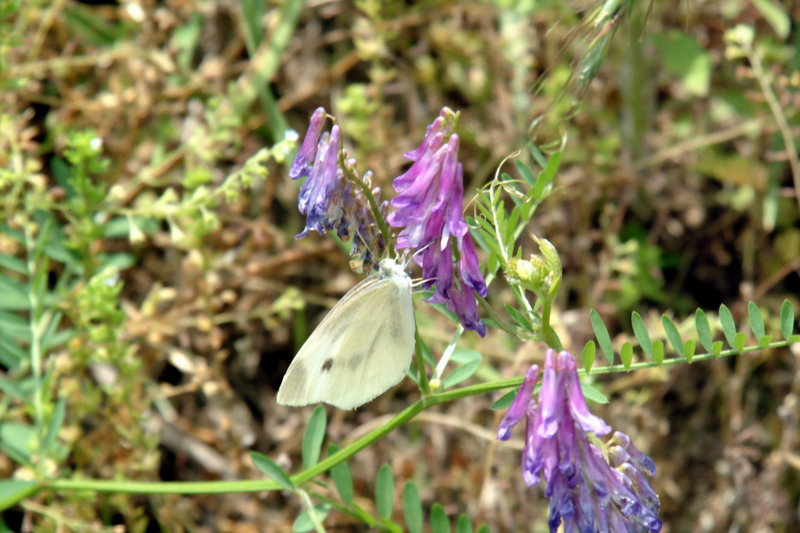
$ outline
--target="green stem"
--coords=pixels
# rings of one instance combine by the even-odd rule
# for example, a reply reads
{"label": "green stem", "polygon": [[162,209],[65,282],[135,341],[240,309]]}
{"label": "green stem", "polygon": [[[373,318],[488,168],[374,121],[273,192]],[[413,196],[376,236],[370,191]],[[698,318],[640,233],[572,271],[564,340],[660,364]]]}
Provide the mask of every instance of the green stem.
{"label": "green stem", "polygon": [[317,533],[325,533],[325,530],[316,513],[313,502],[306,491],[302,490],[298,490],[297,493],[300,497],[304,504],[306,508],[308,517],[311,521],[314,528]]}
{"label": "green stem", "polygon": [[[346,460],[411,420],[418,414],[430,407],[467,397],[519,386],[523,380],[522,376],[473,385],[436,393],[422,398],[399,413],[388,422],[309,468],[292,476],[293,484],[300,485],[329,470],[334,466]],[[272,480],[216,481],[212,482],[153,482],[70,479],[61,479],[43,483],[43,488],[55,490],[86,490],[90,491],[147,494],[213,494],[237,492],[255,492],[278,490],[282,487]],[[687,363],[685,358],[666,359],[661,365],[651,362],[634,363],[627,369],[622,365],[616,365],[594,369],[591,374],[603,374]],[[731,356],[767,349],[786,347],[800,340],[800,336],[787,340],[773,342],[764,347],[758,346],[745,347],[741,352],[732,349],[723,351],[718,357]],[[717,359],[712,353],[696,355],[691,362]]]}
{"label": "green stem", "polygon": [[560,340],[553,329],[550,325],[550,318],[552,307],[552,301],[545,298],[543,301],[543,307],[541,316],[542,330],[542,337],[548,346],[559,351],[563,349]]}
{"label": "green stem", "polygon": [[420,390],[423,397],[429,396],[431,394],[431,390],[427,375],[424,358],[422,352],[422,342],[417,329],[415,327],[415,365],[417,369]]}
{"label": "green stem", "polygon": [[765,99],[777,124],[783,140],[793,178],[794,189],[797,203],[800,207],[800,158],[796,149],[791,127],[785,115],[781,104],[772,89],[770,82],[767,77],[760,56],[751,43],[747,42],[742,46],[752,66],[756,78],[760,86]]}
{"label": "green stem", "polygon": [[[40,429],[44,429],[43,410],[42,371],[42,353],[41,338],[42,330],[41,315],[41,303],[36,281],[39,274],[37,268],[37,261],[38,249],[31,231],[30,224],[25,224],[25,237],[27,253],[27,266],[29,286],[28,293],[30,303],[29,324],[31,335],[30,349],[31,363],[31,370],[34,380],[34,390],[33,399],[36,427]],[[40,229],[40,238],[44,241],[48,225]]]}

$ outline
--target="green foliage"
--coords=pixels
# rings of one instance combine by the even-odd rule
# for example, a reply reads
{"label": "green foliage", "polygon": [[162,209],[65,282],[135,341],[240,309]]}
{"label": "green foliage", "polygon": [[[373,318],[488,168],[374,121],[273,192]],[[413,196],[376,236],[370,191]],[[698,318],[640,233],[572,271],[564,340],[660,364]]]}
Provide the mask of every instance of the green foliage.
{"label": "green foliage", "polygon": [[493,403],[490,408],[495,411],[507,409],[513,402],[513,400],[518,392],[518,389],[512,389],[504,394]]}
{"label": "green foliage", "polygon": [[[473,230],[472,234],[477,242],[488,254],[486,273],[487,283],[491,283],[498,271],[502,270],[513,291],[518,306],[504,305],[511,321],[502,323],[496,315],[492,317],[497,326],[520,339],[543,339],[551,346],[560,347],[560,342],[549,324],[550,308],[559,288],[562,274],[560,260],[554,245],[545,239],[532,236],[539,248],[540,255],[531,254],[528,259],[522,259],[523,251],[518,243],[525,228],[533,216],[538,206],[552,191],[554,178],[561,162],[562,147],[552,150],[547,158],[535,144],[528,144],[527,162],[520,158],[514,161],[518,177],[499,171],[497,177],[476,194],[475,203],[476,215],[467,219]],[[528,290],[538,298],[537,308],[531,307],[527,294]],[[505,202],[510,201],[513,206],[509,209]],[[534,165],[540,168],[540,172],[535,172]]]}
{"label": "green foliage", "polygon": [[455,351],[451,359],[460,365],[443,377],[441,388],[444,390],[455,386],[472,377],[481,365],[483,356],[480,353],[473,350],[460,349]]}
{"label": "green foliage", "polygon": [[[343,502],[349,506],[353,506],[355,496],[352,477],[351,473],[346,461],[343,461],[333,466],[330,471],[332,479],[339,495]],[[335,444],[331,443],[329,447],[329,456],[336,453],[340,450]]]}
{"label": "green foliage", "polygon": [[610,335],[602,319],[597,311],[591,309],[590,314],[590,321],[599,345],[608,362],[609,365],[613,364],[614,359],[613,354],[613,348],[611,342]]}
{"label": "green foliage", "polygon": [[431,529],[432,533],[451,533],[451,525],[448,517],[442,506],[437,503],[432,506],[431,511]]}
{"label": "green foliage", "polygon": [[319,531],[325,531],[319,527],[331,510],[332,506],[325,504],[319,504],[304,510],[298,515],[293,524],[293,531],[296,533],[303,533],[314,530]]}
{"label": "green foliage", "polygon": [[655,43],[659,53],[664,59],[664,67],[668,74],[678,78],[686,92],[694,96],[706,96],[709,91],[712,63],[710,55],[707,51],[700,47],[691,35],[683,32],[672,30],[655,36]]}
{"label": "green foliage", "polygon": [[302,448],[302,459],[304,468],[308,468],[316,464],[319,458],[327,424],[327,418],[324,407],[318,405],[314,410],[308,423],[304,434]]}
{"label": "green foliage", "polygon": [[251,452],[250,457],[257,469],[274,481],[284,490],[295,491],[296,487],[289,476],[280,466],[267,456],[257,452]]}
{"label": "green foliage", "polygon": [[379,517],[384,520],[388,520],[391,518],[394,498],[394,477],[391,468],[386,464],[381,466],[376,479],[375,493],[376,509]]}
{"label": "green foliage", "polygon": [[631,316],[632,327],[635,335],[643,351],[648,357],[653,358],[653,348],[651,340],[644,321],[639,313],[634,310]]}
{"label": "green foliage", "polygon": [[[694,327],[697,338],[686,339],[680,332],[674,321],[667,315],[660,317],[664,336],[669,342],[674,353],[674,358],[664,358],[664,344],[661,338],[651,341],[651,331],[639,313],[633,311],[631,315],[631,325],[644,356],[653,362],[633,363],[634,347],[631,342],[623,342],[619,350],[621,367],[626,370],[654,365],[658,366],[683,361],[688,362],[738,354],[763,349],[769,349],[788,346],[800,340],[800,335],[793,334],[795,317],[791,302],[787,299],[782,304],[776,321],[784,341],[773,341],[773,336],[766,334],[764,314],[755,302],[749,302],[747,307],[750,326],[755,343],[747,347],[747,334],[743,331],[738,331],[729,308],[723,304],[720,308],[718,320],[719,328],[731,349],[723,350],[723,341],[714,339],[715,333],[707,313],[701,309],[695,311]],[[590,318],[597,342],[606,355],[609,366],[605,367],[604,371],[617,370],[613,365],[614,351],[608,331],[598,312],[591,309]],[[582,362],[586,373],[597,372],[599,368],[593,368],[594,358],[594,341],[590,341],[584,346]],[[706,351],[697,354],[698,343]]]}
{"label": "green foliage", "polygon": [[402,497],[403,512],[407,530],[411,533],[422,533],[423,523],[423,513],[418,490],[415,484],[409,481],[404,486]]}

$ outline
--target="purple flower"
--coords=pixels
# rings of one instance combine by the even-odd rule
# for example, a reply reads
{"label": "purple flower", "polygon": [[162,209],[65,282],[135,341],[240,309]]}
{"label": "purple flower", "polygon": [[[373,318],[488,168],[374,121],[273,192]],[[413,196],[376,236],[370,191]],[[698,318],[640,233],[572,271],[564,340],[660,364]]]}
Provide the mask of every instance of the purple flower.
{"label": "purple flower", "polygon": [[308,130],[302,144],[295,157],[290,168],[289,174],[291,179],[296,179],[300,177],[307,177],[313,161],[314,161],[318,143],[324,125],[325,111],[323,107],[318,107],[312,114],[310,121]]}
{"label": "purple flower", "polygon": [[[370,183],[371,172],[365,173],[363,177],[358,177],[354,160],[343,163],[344,157],[341,147],[341,132],[339,126],[334,125],[329,132],[323,132],[326,113],[321,106],[314,111],[304,140],[293,161],[289,172],[292,179],[306,177],[298,195],[298,210],[307,217],[305,228],[296,238],[304,237],[312,230],[324,235],[327,231],[335,231],[342,240],[352,238],[353,243],[350,255],[363,264],[374,266],[382,255],[386,246],[362,187]],[[384,218],[389,204],[385,202],[378,207]],[[377,189],[371,193],[377,199],[379,191]]]}
{"label": "purple flower", "polygon": [[[612,430],[603,420],[590,413],[581,389],[575,361],[572,355],[564,351],[557,353],[550,348],[546,355],[541,389],[537,397],[531,398],[539,370],[536,365],[531,367],[511,407],[498,427],[498,440],[508,440],[512,427],[521,419],[524,405],[526,420],[525,444],[522,454],[522,471],[525,482],[531,486],[544,479],[546,496],[550,501],[549,525],[551,532],[557,531],[563,522],[564,531],[621,531],[646,533],[660,530],[662,525],[658,516],[659,500],[644,475],[655,475],[655,463],[634,447],[627,435],[617,431],[602,453],[596,436],[607,435]],[[590,442],[589,432],[595,435]],[[605,458],[610,457],[613,467]]]}
{"label": "purple flower", "polygon": [[[459,136],[452,132],[456,116],[449,108],[443,108],[438,118],[427,127],[425,138],[419,147],[405,154],[406,158],[414,162],[408,170],[393,181],[393,185],[398,194],[390,203],[394,209],[388,216],[390,226],[401,228],[395,248],[402,249],[407,248],[417,251],[414,260],[422,267],[423,287],[435,287],[434,295],[427,301],[445,304],[446,308],[457,315],[464,328],[477,331],[481,336],[485,335],[485,325],[479,317],[475,295],[486,297],[487,288],[480,269],[475,249],[462,213],[463,195],[463,167],[458,161]],[[454,253],[458,267],[457,274],[454,268]]]}
{"label": "purple flower", "polygon": [[513,426],[517,424],[522,417],[526,415],[527,408],[530,402],[533,389],[538,377],[539,369],[538,365],[532,365],[527,372],[522,385],[512,404],[499,425],[497,438],[500,440],[508,440],[510,437],[510,431]]}

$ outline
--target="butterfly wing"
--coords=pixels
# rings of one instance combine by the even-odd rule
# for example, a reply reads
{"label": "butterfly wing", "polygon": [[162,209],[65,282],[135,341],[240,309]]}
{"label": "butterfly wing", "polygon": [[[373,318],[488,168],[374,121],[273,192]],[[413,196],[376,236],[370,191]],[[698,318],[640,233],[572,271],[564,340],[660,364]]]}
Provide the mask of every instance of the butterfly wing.
{"label": "butterfly wing", "polygon": [[410,363],[414,347],[414,323],[410,278],[402,271],[384,278],[376,277],[369,278],[356,285],[328,314],[303,345],[289,367],[278,392],[277,403],[296,406],[324,402],[342,409],[352,409],[372,400],[402,379]]}

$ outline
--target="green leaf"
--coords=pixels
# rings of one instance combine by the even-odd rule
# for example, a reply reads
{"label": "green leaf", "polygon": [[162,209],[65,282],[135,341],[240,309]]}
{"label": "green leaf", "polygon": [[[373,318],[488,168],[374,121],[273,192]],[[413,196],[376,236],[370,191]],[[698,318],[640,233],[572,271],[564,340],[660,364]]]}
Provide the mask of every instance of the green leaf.
{"label": "green leaf", "polygon": [[320,504],[313,506],[312,510],[306,509],[304,510],[298,515],[293,524],[293,531],[296,533],[304,533],[315,529],[313,520],[310,515],[313,512],[320,523],[325,519],[331,510],[331,506],[328,504]]}
{"label": "green leaf", "polygon": [[719,310],[719,317],[722,329],[728,344],[732,349],[734,346],[734,339],[736,332],[736,326],[731,311],[725,304],[721,304]]}
{"label": "green leaf", "polygon": [[29,400],[28,394],[17,384],[4,378],[5,377],[0,376],[0,390],[6,394],[11,397],[22,401],[26,403],[31,403]]}
{"label": "green leaf", "polygon": [[490,254],[488,258],[487,265],[487,275],[493,275],[499,270],[500,266],[500,261],[499,252],[495,252]]}
{"label": "green leaf", "polygon": [[408,481],[404,486],[402,498],[403,512],[406,525],[406,530],[410,533],[422,533],[423,527],[423,512],[418,490],[414,482]]}
{"label": "green leaf", "polygon": [[695,354],[696,346],[696,342],[693,340],[687,340],[684,344],[683,351],[683,355],[688,362],[691,362]]}
{"label": "green leaf", "polygon": [[35,493],[39,487],[38,482],[32,481],[9,479],[2,479],[0,482],[0,511],[7,509],[22,500]]}
{"label": "green leaf", "polygon": [[61,428],[64,419],[66,406],[66,398],[61,395],[57,403],[50,420],[45,438],[42,444],[42,449],[46,451],[48,454],[52,454],[58,433]]}
{"label": "green leaf", "polygon": [[314,409],[307,425],[304,435],[302,445],[302,462],[305,469],[309,468],[318,462],[325,434],[327,422],[326,412],[322,405],[317,405]]}
{"label": "green leaf", "polygon": [[706,315],[703,310],[698,308],[695,314],[695,326],[701,343],[705,350],[710,352],[712,347],[712,336],[709,323]]}
{"label": "green leaf", "polygon": [[514,237],[519,221],[521,214],[521,210],[518,205],[512,210],[503,230],[502,236],[504,242],[510,243],[514,241]]}
{"label": "green leaf", "polygon": [[639,313],[633,310],[631,317],[632,328],[637,339],[645,354],[651,359],[653,359],[653,353],[652,344],[648,330],[643,319]]}
{"label": "green leaf", "polygon": [[294,492],[296,489],[294,484],[287,473],[271,459],[265,455],[258,452],[250,452],[251,459],[258,470],[280,485],[283,489]]}
{"label": "green leaf", "polygon": [[10,369],[17,369],[21,365],[22,361],[29,359],[29,353],[13,340],[8,339],[2,335],[0,330],[0,363]]}
{"label": "green leaf", "polygon": [[525,331],[529,332],[533,332],[534,328],[532,322],[529,317],[514,307],[508,304],[504,304],[504,308],[515,323],[519,326]]}
{"label": "green leaf", "polygon": [[607,360],[609,365],[612,365],[614,360],[614,354],[609,333],[597,310],[592,309],[590,312],[590,321],[599,345]]}
{"label": "green leaf", "polygon": [[473,533],[473,527],[472,523],[470,519],[467,515],[462,513],[458,517],[456,525],[456,533]]}
{"label": "green leaf", "polygon": [[472,227],[479,226],[477,229],[473,229],[470,233],[478,243],[480,247],[490,255],[490,257],[498,255],[500,250],[493,233],[487,233],[491,227],[484,217],[472,218],[474,217],[467,217],[468,224]]}
{"label": "green leaf", "polygon": [[17,422],[5,422],[0,425],[0,448],[10,457],[16,462],[31,465],[31,459],[30,454],[32,450],[36,433],[35,427]]}
{"label": "green leaf", "polygon": [[734,338],[734,348],[738,352],[742,352],[746,344],[746,335],[741,332],[737,332]]}
{"label": "green leaf", "polygon": [[492,410],[500,410],[508,408],[513,402],[514,397],[515,397],[519,390],[519,388],[516,388],[506,393],[494,402],[490,408]]}
{"label": "green leaf", "polygon": [[72,330],[64,330],[68,332],[66,336],[62,334],[60,335],[59,327],[61,323],[62,315],[60,312],[52,313],[48,312],[42,316],[42,321],[46,321],[46,325],[41,336],[40,342],[43,350],[48,350],[59,345],[62,341],[65,342],[70,338],[73,332]]}
{"label": "green leaf", "polygon": [[265,4],[256,0],[241,0],[239,2],[242,12],[242,18],[243,32],[247,48],[251,55],[255,54],[260,44],[264,34],[264,29],[261,24],[265,13]]}
{"label": "green leaf", "polygon": [[437,366],[436,365],[436,361],[434,358],[430,349],[421,336],[417,336],[417,345],[420,347],[423,358],[425,362],[433,367]]}
{"label": "green leaf", "polygon": [[757,340],[761,339],[765,334],[764,321],[760,308],[753,302],[751,300],[748,304],[748,312],[752,331]]}
{"label": "green leaf", "polygon": [[673,30],[657,35],[655,41],[663,67],[671,75],[679,78],[685,89],[694,96],[704,96],[708,94],[710,84],[712,65],[711,55],[695,41],[693,37],[681,31]]}
{"label": "green leaf", "polygon": [[624,342],[621,347],[620,354],[620,359],[625,369],[630,369],[632,363],[633,353],[633,345],[629,342]]}
{"label": "green leaf", "polygon": [[[58,322],[52,320],[41,340],[41,347],[43,351],[48,351],[54,348],[62,346],[72,339],[75,334],[75,330],[71,329],[54,329],[60,322],[60,317]],[[60,315],[60,312],[55,314]]]}
{"label": "green leaf", "polygon": [[520,159],[515,159],[514,162],[517,170],[523,179],[529,186],[533,186],[536,181],[536,177],[530,168],[524,163]]}
{"label": "green leaf", "polygon": [[4,253],[0,253],[0,266],[8,270],[16,272],[19,274],[26,275],[28,274],[27,267],[25,262],[13,256]]}
{"label": "green leaf", "polygon": [[392,514],[394,495],[394,479],[392,471],[388,464],[383,464],[380,469],[377,475],[375,493],[376,509],[379,517],[385,520],[389,520]]}
{"label": "green leaf", "polygon": [[28,293],[28,289],[26,285],[20,282],[5,276],[0,275],[0,294],[2,294],[2,298],[0,298],[0,309],[17,310],[28,310],[30,307],[30,299]]}
{"label": "green leaf", "polygon": [[595,360],[596,352],[596,345],[594,340],[589,340],[583,349],[581,358],[583,365],[583,367],[587,375],[589,374],[591,370]]}
{"label": "green leaf", "polygon": [[481,525],[478,530],[477,533],[491,533],[491,532],[488,526],[484,524],[485,525]]}
{"label": "green leaf", "polygon": [[780,328],[782,336],[787,340],[792,336],[794,328],[794,313],[793,308],[789,300],[785,299],[782,305],[780,315]]}
{"label": "green leaf", "polygon": [[581,388],[585,398],[595,403],[600,404],[608,404],[609,402],[608,398],[598,389],[591,384],[581,381]]}
{"label": "green leaf", "polygon": [[109,46],[124,38],[126,34],[126,28],[131,27],[121,23],[112,23],[106,20],[97,11],[82,6],[66,7],[61,15],[69,28],[72,35],[80,35],[82,40],[87,41],[92,44],[101,47]]}
{"label": "green leaf", "polygon": [[[330,473],[335,486],[343,502],[350,506],[354,503],[354,492],[352,476],[346,460],[331,467]],[[329,456],[333,455],[339,451],[339,447],[332,443],[328,446],[328,452]]]}
{"label": "green leaf", "polygon": [[456,385],[470,378],[477,370],[480,367],[481,359],[476,359],[455,368],[442,379],[442,390],[447,389]]}
{"label": "green leaf", "polygon": [[451,533],[451,528],[449,520],[441,504],[437,503],[431,507],[431,529],[432,533]]}
{"label": "green leaf", "polygon": [[530,197],[540,201],[543,198],[553,180],[556,173],[560,165],[562,153],[560,150],[551,155],[543,169],[530,193]]}
{"label": "green leaf", "polygon": [[547,163],[547,159],[537,146],[533,143],[529,143],[527,146],[530,153],[535,162],[542,168],[546,167]]}
{"label": "green leaf", "polygon": [[662,317],[662,324],[667,337],[674,351],[679,357],[683,357],[683,342],[676,326],[672,319],[664,314]]}
{"label": "green leaf", "polygon": [[719,357],[721,353],[723,346],[723,345],[722,341],[715,341],[712,345],[711,352],[714,356],[715,357]]}
{"label": "green leaf", "polygon": [[753,3],[772,27],[775,32],[780,39],[786,39],[789,35],[791,24],[790,18],[781,4],[772,0],[753,0]]}
{"label": "green leaf", "polygon": [[21,316],[16,314],[0,311],[0,335],[4,335],[12,339],[25,342],[30,344],[31,336],[30,323]]}
{"label": "green leaf", "polygon": [[772,340],[772,336],[770,335],[765,335],[759,339],[758,342],[760,347],[763,348],[767,348],[769,344],[770,344]]}
{"label": "green leaf", "polygon": [[663,364],[665,352],[665,348],[664,343],[660,338],[653,343],[653,359],[656,364],[659,365]]}

